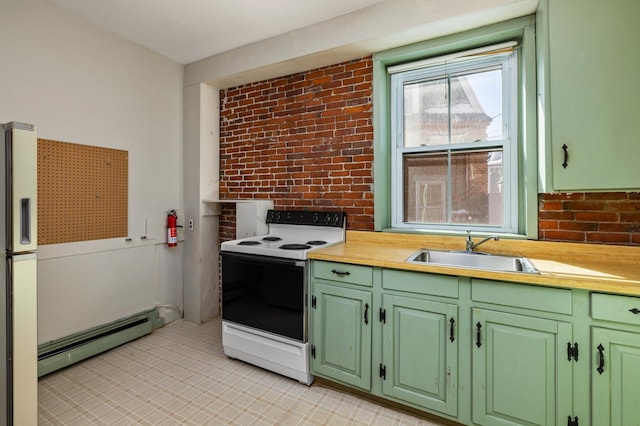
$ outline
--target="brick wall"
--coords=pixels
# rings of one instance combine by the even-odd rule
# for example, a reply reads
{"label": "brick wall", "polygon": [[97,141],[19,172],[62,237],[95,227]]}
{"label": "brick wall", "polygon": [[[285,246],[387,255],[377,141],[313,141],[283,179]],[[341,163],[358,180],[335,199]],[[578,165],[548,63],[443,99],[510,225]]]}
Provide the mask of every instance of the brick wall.
{"label": "brick wall", "polygon": [[[220,91],[220,198],[264,198],[273,200],[276,208],[285,209],[327,210],[339,209],[347,212],[347,227],[353,230],[373,230],[373,212],[372,173],[373,151],[372,102],[372,58],[361,59],[271,80],[254,83]],[[221,241],[235,237],[234,206],[225,205],[220,221]]]}
{"label": "brick wall", "polygon": [[[221,198],[263,198],[273,200],[276,208],[290,209],[345,210],[348,214],[348,230],[373,230],[372,165],[373,161],[372,92],[372,59],[368,57],[362,59],[266,81],[258,82],[221,91],[220,140]],[[539,240],[630,245],[640,245],[640,193],[613,192],[603,193],[543,194],[539,195]],[[235,238],[235,212],[232,203],[223,206],[220,222],[220,241]]]}
{"label": "brick wall", "polygon": [[539,195],[539,239],[543,240],[628,245],[640,245],[640,193],[609,192],[607,193],[573,193],[543,194]]}

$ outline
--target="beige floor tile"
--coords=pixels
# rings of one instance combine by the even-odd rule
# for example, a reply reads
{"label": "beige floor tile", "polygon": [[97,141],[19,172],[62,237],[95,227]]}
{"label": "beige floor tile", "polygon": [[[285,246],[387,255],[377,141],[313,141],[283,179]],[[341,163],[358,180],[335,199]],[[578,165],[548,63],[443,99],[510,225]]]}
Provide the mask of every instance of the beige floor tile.
{"label": "beige floor tile", "polygon": [[78,425],[284,425],[435,425],[422,419],[378,405],[354,396],[319,386],[307,386],[287,378],[225,356],[222,349],[220,318],[201,325],[180,320],[166,326],[149,335],[80,363],[41,378],[39,384],[39,422],[41,426]]}

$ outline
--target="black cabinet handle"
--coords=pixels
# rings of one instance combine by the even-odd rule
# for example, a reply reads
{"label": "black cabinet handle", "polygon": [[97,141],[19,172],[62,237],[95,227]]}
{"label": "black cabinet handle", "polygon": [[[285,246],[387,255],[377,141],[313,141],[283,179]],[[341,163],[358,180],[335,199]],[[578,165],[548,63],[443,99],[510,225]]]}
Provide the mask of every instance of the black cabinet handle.
{"label": "black cabinet handle", "polygon": [[600,343],[597,348],[598,350],[598,366],[597,371],[601,374],[603,373],[604,369],[604,355],[603,350],[604,352],[604,347]]}
{"label": "black cabinet handle", "polygon": [[479,349],[481,346],[481,329],[482,327],[480,322],[479,321],[476,325],[477,330],[476,339],[476,345]]}
{"label": "black cabinet handle", "polygon": [[450,338],[449,338],[451,342],[454,342],[455,338],[454,335],[455,325],[455,321],[453,317],[451,317],[450,322]]}
{"label": "black cabinet handle", "polygon": [[369,321],[368,320],[368,311],[369,307],[368,302],[366,305],[365,303],[364,319],[365,325],[367,325]]}
{"label": "black cabinet handle", "polygon": [[336,271],[335,269],[331,271],[332,273],[337,275],[341,277],[348,276],[350,275],[350,272],[344,272]]}
{"label": "black cabinet handle", "polygon": [[629,313],[630,312],[634,314],[639,314],[640,312],[640,310],[637,308],[632,308],[634,309],[629,309]]}
{"label": "black cabinet handle", "polygon": [[562,149],[564,154],[563,159],[564,157],[564,160],[562,164],[563,168],[566,168],[568,165],[568,159],[569,157],[568,152],[568,148],[566,144],[563,144]]}

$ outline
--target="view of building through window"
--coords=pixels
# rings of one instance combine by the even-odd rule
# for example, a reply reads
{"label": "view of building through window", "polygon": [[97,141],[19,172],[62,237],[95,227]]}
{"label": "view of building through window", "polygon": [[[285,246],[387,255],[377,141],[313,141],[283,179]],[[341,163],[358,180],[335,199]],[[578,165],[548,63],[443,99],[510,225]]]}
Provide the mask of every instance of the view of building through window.
{"label": "view of building through window", "polygon": [[403,223],[458,224],[481,224],[501,226],[503,222],[503,182],[502,145],[487,146],[487,141],[500,141],[505,139],[503,121],[503,94],[502,67],[492,67],[459,75],[448,75],[437,78],[405,83],[403,87],[404,104],[403,113],[403,144],[405,149],[402,154],[403,198]]}

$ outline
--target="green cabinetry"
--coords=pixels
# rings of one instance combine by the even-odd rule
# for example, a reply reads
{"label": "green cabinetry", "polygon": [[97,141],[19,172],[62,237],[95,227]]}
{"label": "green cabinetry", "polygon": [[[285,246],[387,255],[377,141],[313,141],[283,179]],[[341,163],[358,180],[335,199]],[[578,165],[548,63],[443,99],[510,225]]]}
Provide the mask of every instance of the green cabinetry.
{"label": "green cabinetry", "polygon": [[572,385],[571,366],[566,357],[566,343],[571,341],[572,324],[559,321],[481,309],[473,309],[473,322],[476,334],[473,351],[473,421],[482,425],[517,425],[521,424],[544,425],[562,424],[572,412]]}
{"label": "green cabinetry", "polygon": [[314,262],[314,274],[311,297],[312,353],[311,365],[315,373],[367,391],[371,389],[371,317],[373,309],[371,292],[357,287],[372,285],[372,269],[368,267],[338,264],[330,262]]}
{"label": "green cabinetry", "polygon": [[550,140],[548,159],[551,163],[554,190],[613,190],[636,189],[640,186],[640,170],[635,163],[640,156],[640,146],[637,142],[637,101],[640,97],[640,83],[636,75],[640,64],[640,40],[637,19],[640,15],[640,2],[632,0],[543,0],[540,4],[538,16],[538,28],[548,27],[546,32],[539,32],[538,42],[547,62],[548,101],[545,109],[544,132]]}
{"label": "green cabinetry", "polygon": [[313,374],[368,392],[373,395],[464,424],[489,425],[568,425],[572,426],[637,424],[640,417],[640,298],[620,295],[594,293],[581,289],[558,288],[312,260],[310,281],[312,292],[310,313]]}
{"label": "green cabinetry", "polygon": [[593,359],[591,371],[592,383],[592,412],[594,425],[625,425],[638,424],[640,417],[640,326],[640,298],[593,293],[592,298],[592,315],[597,326],[592,327],[592,353]]}
{"label": "green cabinetry", "polygon": [[452,304],[384,294],[383,299],[384,320],[382,327],[382,362],[379,367],[383,370],[382,392],[386,395],[422,407],[455,416],[457,412],[458,363],[457,306]]}
{"label": "green cabinetry", "polygon": [[[472,374],[473,422],[482,425],[549,425],[566,423],[573,413],[573,369],[579,352],[574,350],[572,317],[564,315],[572,313],[572,290],[512,284],[483,280],[472,280],[471,289],[472,306]],[[568,348],[572,351],[568,357]]]}

